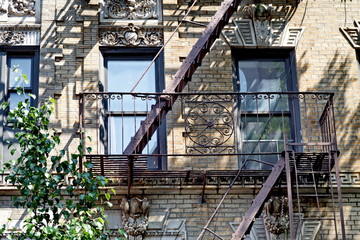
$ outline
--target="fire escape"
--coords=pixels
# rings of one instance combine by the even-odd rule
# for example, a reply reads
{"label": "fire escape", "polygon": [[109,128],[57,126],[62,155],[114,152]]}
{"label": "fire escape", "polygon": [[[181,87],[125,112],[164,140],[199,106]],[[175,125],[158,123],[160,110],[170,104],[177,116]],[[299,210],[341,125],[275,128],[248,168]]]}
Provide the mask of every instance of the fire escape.
{"label": "fire escape", "polygon": [[[233,179],[214,213],[211,217],[198,238],[202,239],[206,231],[219,239],[223,239],[214,231],[209,228],[219,208],[235,183],[242,177],[249,175],[260,175],[266,178],[261,189],[258,193],[233,235],[231,240],[236,240],[245,238],[270,195],[276,185],[286,185],[289,214],[289,239],[304,239],[295,224],[305,220],[334,221],[336,239],[346,239],[339,175],[338,154],[334,122],[333,101],[333,94],[321,92],[259,93],[215,93],[211,95],[204,93],[182,93],[186,85],[191,79],[194,73],[229,20],[242,0],[225,0],[221,5],[179,69],[173,77],[171,84],[161,93],[156,94],[136,93],[128,94],[134,97],[146,101],[152,104],[144,121],[142,121],[136,133],[121,155],[112,155],[94,154],[86,156],[88,160],[94,163],[94,173],[112,177],[124,176],[128,185],[128,194],[130,195],[133,181],[137,178],[176,178],[187,179],[192,177],[203,178],[205,187],[207,177],[232,177]],[[274,156],[274,152],[270,153],[242,153],[230,152],[225,148],[218,155],[245,156],[242,167],[237,170],[210,170],[206,171],[196,170],[149,170],[147,165],[148,157],[141,154],[153,135],[165,120],[167,115],[178,103],[182,106],[188,104],[189,108],[185,122],[190,123],[193,112],[198,109],[207,108],[210,104],[221,111],[222,119],[234,119],[225,107],[240,104],[248,99],[258,101],[265,98],[269,102],[273,99],[286,99],[286,104],[298,106],[300,122],[310,130],[305,134],[301,142],[296,142],[296,138],[292,140],[285,136],[281,144],[277,146],[278,160],[275,164],[264,161],[268,155]],[[85,114],[89,101],[99,101],[100,105],[116,99],[121,100],[126,93],[82,93],[80,99],[81,133],[88,123]],[[303,216],[301,212],[305,199],[311,198],[315,199],[317,208],[320,209],[320,197],[326,197],[331,201],[332,211],[332,216],[322,216],[320,212],[312,216]],[[245,167],[249,161],[256,161],[261,164],[270,165],[271,170],[261,171],[249,170]],[[190,157],[200,157],[207,153],[193,147]],[[328,183],[328,191],[324,193],[319,193],[319,185]],[[300,189],[303,184],[312,185],[311,190],[305,193]],[[217,124],[216,120],[206,121],[206,130]],[[336,189],[332,184],[331,172],[335,169]],[[185,133],[191,136],[191,125]],[[252,155],[263,156],[257,159],[251,159]],[[267,123],[274,117],[269,112],[269,119]],[[222,125],[227,125],[227,120],[222,120]],[[177,154],[166,154],[177,158]],[[164,157],[161,153],[155,157]],[[236,131],[231,126],[229,131]],[[198,139],[193,142],[202,142]],[[256,143],[261,142],[260,137]],[[283,111],[279,116],[284,116]]]}

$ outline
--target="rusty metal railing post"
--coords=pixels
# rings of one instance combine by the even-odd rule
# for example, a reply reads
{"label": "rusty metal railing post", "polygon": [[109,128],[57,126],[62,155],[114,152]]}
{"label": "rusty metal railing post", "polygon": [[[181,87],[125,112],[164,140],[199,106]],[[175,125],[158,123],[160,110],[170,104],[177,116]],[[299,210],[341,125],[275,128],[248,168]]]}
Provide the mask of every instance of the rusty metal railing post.
{"label": "rusty metal railing post", "polygon": [[130,197],[132,181],[133,179],[132,180],[133,174],[134,156],[130,155],[126,158],[128,158],[128,192],[127,194],[129,199]]}
{"label": "rusty metal railing post", "polygon": [[333,142],[333,150],[338,150],[337,147],[337,139],[335,123],[334,105],[333,103],[334,99],[333,100],[334,94],[331,94],[329,100],[330,105],[329,108],[330,114],[329,121],[331,121],[331,131],[332,129],[331,135],[331,139]]}
{"label": "rusty metal railing post", "polygon": [[[83,93],[80,93],[79,98],[79,126],[80,142],[82,145],[82,149],[84,153],[85,151],[84,132],[84,97]],[[84,156],[80,156],[79,159],[79,171],[82,172],[83,172],[83,160]]]}
{"label": "rusty metal railing post", "polygon": [[[347,239],[346,236],[345,224],[344,217],[343,205],[341,189],[341,183],[339,165],[337,155],[338,155],[338,151],[336,150],[334,151],[332,151],[331,154],[334,160],[335,174],[336,178],[337,190],[338,200],[340,217],[342,236],[342,240],[346,240]],[[336,136],[334,136],[333,139],[333,143],[336,144]],[[336,147],[337,146],[333,147],[336,148]]]}
{"label": "rusty metal railing post", "polygon": [[291,240],[295,240],[294,218],[293,213],[293,208],[292,189],[291,172],[290,165],[290,161],[288,145],[288,137],[285,133],[284,139],[285,145],[284,143],[285,150],[284,148],[285,154],[285,165],[286,173],[287,189],[288,201],[290,228],[290,238]]}

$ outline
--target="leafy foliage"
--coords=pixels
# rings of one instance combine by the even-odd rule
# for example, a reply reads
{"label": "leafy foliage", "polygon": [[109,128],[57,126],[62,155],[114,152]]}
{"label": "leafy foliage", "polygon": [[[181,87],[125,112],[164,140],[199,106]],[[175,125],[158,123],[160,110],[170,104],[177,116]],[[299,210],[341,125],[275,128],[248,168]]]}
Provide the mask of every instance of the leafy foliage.
{"label": "leafy foliage", "polygon": [[[101,197],[100,188],[107,184],[107,179],[102,176],[95,176],[89,171],[80,172],[78,168],[78,159],[83,157],[84,153],[82,142],[77,149],[77,153],[71,155],[70,159],[65,158],[66,150],[56,151],[60,144],[59,134],[54,130],[49,130],[50,117],[54,110],[53,104],[56,100],[50,99],[37,108],[31,106],[28,96],[24,101],[18,103],[14,109],[9,109],[9,103],[3,103],[2,108],[8,111],[8,124],[12,124],[15,131],[15,142],[11,143],[9,148],[15,159],[4,165],[10,173],[6,179],[20,191],[20,196],[13,197],[14,206],[28,209],[29,215],[21,232],[13,232],[9,237],[13,239],[62,239],[84,240],[89,239],[108,239],[108,235],[105,229],[106,219],[103,206],[96,203],[102,201]],[[92,162],[84,162],[85,169],[89,170],[92,166]],[[110,195],[106,194],[106,199],[102,203],[110,205]],[[19,87],[17,90],[18,94],[25,94],[23,88]],[[6,230],[4,226],[0,230],[0,234]],[[26,76],[21,76],[23,81],[27,80]],[[87,151],[92,151],[89,147]]]}

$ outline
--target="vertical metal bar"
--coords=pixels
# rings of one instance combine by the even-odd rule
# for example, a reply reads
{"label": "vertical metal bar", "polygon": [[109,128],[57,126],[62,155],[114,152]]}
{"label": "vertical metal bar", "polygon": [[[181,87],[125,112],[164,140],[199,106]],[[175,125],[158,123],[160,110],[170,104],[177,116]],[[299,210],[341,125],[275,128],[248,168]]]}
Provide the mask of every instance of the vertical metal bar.
{"label": "vertical metal bar", "polygon": [[284,143],[285,151],[285,167],[286,171],[287,189],[288,201],[290,228],[290,238],[291,240],[295,240],[295,236],[294,219],[293,213],[292,190],[291,171],[290,167],[289,158],[288,145],[287,147],[288,141],[288,137],[289,136],[285,135],[285,145]]}
{"label": "vertical metal bar", "polygon": [[127,158],[128,160],[128,187],[127,191],[128,190],[127,194],[128,196],[128,200],[130,197],[132,181],[133,171],[133,166],[134,162],[133,164],[134,157],[129,155]]}
{"label": "vertical metal bar", "polygon": [[[311,173],[313,181],[313,183],[316,199],[317,206],[318,212],[318,218],[321,219],[321,215],[320,204],[318,194],[317,188],[316,184],[317,185],[315,177],[313,168],[313,164],[310,162],[311,169]],[[322,232],[323,224],[323,223],[320,219],[320,224],[321,238],[322,240],[324,239],[323,230]]]}
{"label": "vertical metal bar", "polygon": [[[320,117],[319,109],[320,107],[319,108],[318,94],[314,94],[315,98],[315,105],[316,115],[316,119],[319,119]],[[313,149],[313,151],[316,151],[316,148],[318,147],[314,146]],[[317,127],[319,127],[319,125],[317,122]]]}
{"label": "vertical metal bar", "polygon": [[[284,145],[286,144],[285,141],[286,135],[285,130],[284,115],[284,108],[283,104],[284,104],[282,100],[281,101],[281,117],[282,131],[283,139],[284,149],[285,147],[288,148]],[[289,102],[289,95],[287,94],[285,94],[285,97],[288,104]],[[279,94],[280,98],[280,99],[284,96],[281,94]]]}
{"label": "vertical metal bar", "polygon": [[[271,127],[271,120],[272,116],[271,109],[271,103],[270,99],[271,95],[270,93],[268,96],[268,122]],[[269,151],[274,152],[273,145],[272,131],[269,131],[270,148],[271,150]],[[276,111],[276,109],[272,110],[275,111]]]}
{"label": "vertical metal bar", "polygon": [[[327,111],[325,120],[325,124],[324,129],[326,137],[327,142],[331,142],[332,141],[331,134],[331,127],[330,118],[329,113],[330,115],[329,109],[325,110]],[[328,151],[333,150],[329,148],[332,148],[328,146],[327,146],[324,148]]]}
{"label": "vertical metal bar", "polygon": [[[136,104],[136,96],[134,95],[132,95],[133,101],[133,112],[134,116],[133,114],[134,126],[134,132],[133,136],[137,135],[136,134],[137,128],[138,130],[137,126],[136,117],[137,119]],[[135,149],[135,153],[138,153],[137,150],[138,149]]]}
{"label": "vertical metal bar", "polygon": [[[304,94],[304,102],[301,106],[300,104],[300,116],[299,118],[301,126],[300,129],[303,129],[307,131],[308,128],[309,130],[308,122],[309,120],[306,115],[308,112],[308,108],[307,99],[308,95]],[[304,142],[303,136],[307,137],[306,134],[306,132],[302,132],[301,141]],[[304,106],[304,109],[301,111],[302,106]],[[299,147],[296,149],[299,150],[298,148],[300,148],[302,147]],[[310,108],[311,110],[311,106],[310,104]],[[303,149],[305,146],[301,149],[303,150]]]}
{"label": "vertical metal bar", "polygon": [[79,100],[79,122],[80,126],[79,127],[80,135],[80,139],[83,140],[84,140],[83,132],[84,122],[84,94],[82,93],[80,93]]}
{"label": "vertical metal bar", "polygon": [[122,93],[121,102],[121,129],[122,129],[121,132],[121,153],[125,152],[124,151],[124,129],[125,131],[124,126],[124,99],[126,96],[125,94],[125,97]]}
{"label": "vertical metal bar", "polygon": [[[235,131],[234,132],[234,142],[235,149],[234,149],[236,153],[239,153],[239,142],[241,138],[241,137],[237,134],[242,132],[241,124],[239,124],[239,122],[241,115],[241,111],[240,106],[241,108],[240,101],[240,95],[238,94],[234,95],[232,95],[233,99],[233,109],[232,114],[233,112],[233,119],[234,117],[235,121],[233,121],[234,126],[233,126]],[[237,167],[239,167],[239,157],[236,157],[237,161]]]}
{"label": "vertical metal bar", "polygon": [[335,170],[336,174],[337,190],[338,200],[340,215],[341,226],[342,234],[342,239],[344,240],[348,239],[346,237],[345,228],[344,215],[343,208],[342,195],[341,190],[341,186],[339,170],[339,166],[337,156],[337,151],[333,151],[332,154],[332,155],[334,159]]}
{"label": "vertical metal bar", "polygon": [[[244,123],[243,125],[245,129],[245,133],[242,141],[243,141],[242,152],[243,154],[246,147],[247,149],[247,141],[246,143],[247,139],[246,139],[248,136],[247,119],[247,103],[248,95],[244,94],[244,113],[245,111],[244,118]],[[242,159],[242,163],[243,161],[245,159]],[[246,157],[249,158],[249,156]]]}
{"label": "vertical metal bar", "polygon": [[[257,141],[258,153],[262,152],[261,151],[260,142],[261,142],[260,133],[261,132],[259,128],[260,128],[259,123],[259,114],[258,97],[259,97],[258,94],[255,94],[256,104],[256,122],[257,120],[256,127],[257,125],[256,130],[256,135],[259,140],[260,141]],[[260,169],[263,167],[261,166],[259,169]]]}
{"label": "vertical metal bar", "polygon": [[[295,174],[296,192],[297,201],[298,213],[298,225],[300,226],[302,225],[301,210],[300,198],[299,191],[298,174],[297,163],[296,156],[294,151],[292,151],[292,156],[294,163]],[[299,238],[302,239],[302,232],[300,228]]]}
{"label": "vertical metal bar", "polygon": [[105,176],[104,165],[104,160],[102,154],[100,157],[100,162],[101,176]]}
{"label": "vertical metal bar", "polygon": [[330,95],[329,102],[330,100],[330,110],[331,116],[329,116],[329,119],[331,119],[332,125],[332,131],[333,129],[331,136],[331,140],[333,140],[333,149],[331,149],[337,151],[337,139],[335,123],[334,105],[333,102],[333,95]]}
{"label": "vertical metal bar", "polygon": [[331,193],[332,207],[334,220],[334,224],[335,230],[336,240],[338,240],[338,230],[336,218],[335,206],[334,193],[332,182],[331,175],[331,166],[332,166],[331,162],[332,158],[330,150],[328,153],[328,176],[330,188]]}
{"label": "vertical metal bar", "polygon": [[296,115],[295,111],[296,107],[295,100],[299,98],[300,100],[299,94],[296,94],[296,97],[295,94],[294,95],[290,95],[292,96],[291,98],[291,102],[292,106],[291,107],[292,113],[289,120],[289,125],[290,123],[290,119],[292,120],[292,124],[294,127],[294,137],[293,142],[296,142],[298,138],[298,131],[297,127],[295,113]]}
{"label": "vertical metal bar", "polygon": [[[175,124],[174,114],[174,110],[172,110],[171,113],[171,127],[168,129],[171,129],[171,133],[172,149],[172,153],[175,154],[175,138],[174,129],[176,129]],[[180,98],[180,103],[182,108],[183,95],[182,97],[182,95],[178,98]],[[185,118],[184,117],[182,110],[180,108],[180,114],[181,118]],[[184,139],[185,143],[186,144],[186,138]],[[185,127],[184,130],[185,132]],[[186,137],[185,135],[184,137]],[[185,148],[186,146],[185,144]]]}
{"label": "vertical metal bar", "polygon": [[[101,132],[101,122],[102,120],[104,124],[104,131],[107,131],[105,126],[107,125],[103,121],[107,118],[101,115],[101,107],[98,106],[103,104],[99,104],[99,100],[96,101],[95,102],[95,108],[94,110],[96,118],[96,126],[98,129],[95,134],[96,134],[96,141],[98,141],[98,143],[96,145],[97,149],[97,153],[103,153],[106,151],[105,146],[107,146],[107,143],[103,142],[100,140]],[[102,141],[107,141],[107,134],[108,133],[104,132],[104,140]],[[103,97],[103,95],[100,96]]]}
{"label": "vertical metal bar", "polygon": [[[84,142],[82,143],[83,147],[83,151],[85,150],[85,146],[84,131],[84,122],[85,124],[84,117],[84,95],[85,94],[81,93],[79,99],[79,122],[80,140]],[[83,165],[82,167],[83,162],[82,159],[84,156],[80,157],[79,158],[79,171],[82,172],[83,170]]]}
{"label": "vertical metal bar", "polygon": [[[150,149],[149,145],[150,139],[149,133],[147,133],[147,136],[146,136],[148,144],[147,145],[146,150],[147,154],[153,154],[151,153],[150,153]],[[148,103],[149,95],[146,95],[145,97],[146,113],[147,114],[149,113],[148,108]],[[157,150],[161,153],[160,149],[162,146],[163,145],[158,143],[157,146],[159,149]],[[140,102],[142,99],[143,98],[140,98]],[[157,139],[157,136],[154,137]]]}

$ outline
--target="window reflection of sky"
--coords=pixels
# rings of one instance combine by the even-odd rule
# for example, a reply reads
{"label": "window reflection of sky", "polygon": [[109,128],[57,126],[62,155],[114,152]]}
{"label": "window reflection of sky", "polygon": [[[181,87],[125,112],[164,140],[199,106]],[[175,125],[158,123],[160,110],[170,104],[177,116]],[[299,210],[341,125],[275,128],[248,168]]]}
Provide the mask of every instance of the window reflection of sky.
{"label": "window reflection of sky", "polygon": [[[145,69],[146,69],[150,62],[149,60],[134,61],[116,60],[108,61],[108,92],[129,92],[138,80]],[[134,91],[135,92],[155,92],[155,68],[153,64],[147,73],[143,78]]]}
{"label": "window reflection of sky", "polygon": [[[151,105],[156,102],[153,100],[144,100],[125,94],[121,100],[108,100],[108,110],[124,112],[126,111],[131,112],[135,115],[128,115],[124,116],[121,112],[118,116],[109,116],[109,138],[110,154],[120,154],[124,151],[131,139],[139,128],[141,121],[145,119],[145,116],[137,116],[135,112],[146,112],[150,110]],[[150,63],[150,60],[108,60],[107,65],[108,74],[107,83],[107,92],[129,92],[135,85],[138,80]],[[146,74],[134,90],[134,93],[139,92],[156,92],[155,71],[155,67],[153,64]],[[153,153],[156,148],[157,143],[155,135],[154,136],[147,145],[143,153],[149,154]]]}
{"label": "window reflection of sky", "polygon": [[[133,88],[143,72],[147,67],[150,62],[149,60],[134,61],[116,60],[108,61],[108,75],[107,92],[130,92],[132,88]],[[113,100],[109,101],[109,110],[114,111],[145,111],[149,110],[154,101],[142,101],[141,99],[128,95],[124,95],[122,101]],[[133,92],[155,92],[155,68],[153,64],[149,70],[137,86]]]}
{"label": "window reflection of sky", "polygon": [[[16,88],[21,87],[25,88],[25,91],[30,88],[32,87],[31,81],[32,73],[31,71],[32,67],[32,61],[33,59],[29,57],[10,57],[8,58],[9,70],[9,79],[8,88],[10,91],[9,95],[10,109],[14,109],[20,101],[24,101],[26,99],[24,98],[29,98],[28,93],[19,95],[16,91]],[[26,74],[27,82],[24,81],[22,74]],[[17,70],[18,71],[13,71],[13,70],[16,66]]]}
{"label": "window reflection of sky", "polygon": [[[24,87],[31,87],[31,68],[32,58],[23,58],[13,57],[9,59],[10,74],[9,72],[9,88]],[[28,81],[29,79],[29,83],[24,83],[26,82],[21,81],[21,74],[26,74]],[[13,71],[14,66],[16,66],[18,70],[18,72]]]}

